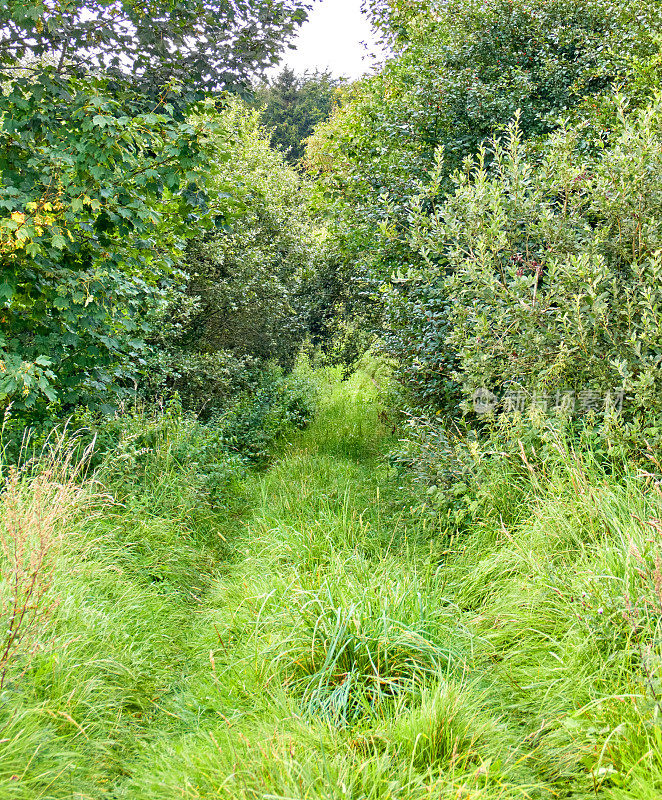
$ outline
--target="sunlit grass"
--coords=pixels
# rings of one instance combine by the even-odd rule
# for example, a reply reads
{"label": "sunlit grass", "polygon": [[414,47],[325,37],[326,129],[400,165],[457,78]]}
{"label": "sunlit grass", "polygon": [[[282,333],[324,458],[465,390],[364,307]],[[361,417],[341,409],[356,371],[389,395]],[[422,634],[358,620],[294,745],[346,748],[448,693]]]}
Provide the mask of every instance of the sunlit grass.
{"label": "sunlit grass", "polygon": [[616,480],[587,458],[564,451],[516,493],[494,475],[495,507],[519,498],[508,525],[490,512],[451,542],[444,542],[416,491],[387,465],[391,430],[382,426],[377,386],[361,373],[346,382],[327,369],[321,410],[311,426],[279,446],[278,461],[267,471],[246,475],[215,512],[203,507],[184,465],[164,459],[118,487],[95,485],[99,499],[89,513],[73,515],[48,588],[58,605],[21,680],[8,680],[0,698],[0,798],[165,798],[416,800],[427,798],[606,798],[654,800],[662,792],[661,662],[662,588],[662,495],[654,481],[633,471]]}

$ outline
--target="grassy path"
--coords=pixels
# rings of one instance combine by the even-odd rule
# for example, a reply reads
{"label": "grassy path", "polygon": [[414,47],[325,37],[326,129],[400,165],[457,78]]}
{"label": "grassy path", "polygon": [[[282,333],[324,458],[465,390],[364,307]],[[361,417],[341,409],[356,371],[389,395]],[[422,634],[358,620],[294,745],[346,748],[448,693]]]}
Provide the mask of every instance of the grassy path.
{"label": "grassy path", "polygon": [[149,737],[128,778],[116,785],[118,798],[327,799],[517,798],[551,796],[532,765],[532,751],[502,713],[492,710],[486,688],[466,680],[472,637],[462,626],[462,614],[446,598],[436,559],[431,558],[420,518],[410,513],[407,487],[398,484],[384,462],[385,434],[380,425],[373,383],[359,375],[333,389],[315,423],[287,449],[272,470],[254,478],[248,487],[249,509],[238,527],[227,533],[234,539],[235,557],[216,582],[197,618],[188,672],[161,703],[157,734]]}
{"label": "grassy path", "polygon": [[[0,800],[494,800],[557,799],[654,800],[662,795],[662,739],[649,686],[658,679],[651,665],[642,667],[636,640],[662,620],[658,581],[636,558],[652,541],[646,519],[662,519],[662,492],[643,491],[638,477],[611,483],[570,457],[541,479],[494,473],[482,514],[450,549],[431,515],[420,513],[421,497],[388,466],[389,433],[382,428],[374,383],[361,373],[329,387],[316,422],[285,446],[271,469],[248,477],[226,509],[215,512],[197,501],[184,469],[170,454],[168,439],[114,503],[71,523],[70,546],[53,582],[59,598],[53,646],[36,653],[29,673],[0,692]],[[637,629],[623,611],[622,586],[646,599]]]}

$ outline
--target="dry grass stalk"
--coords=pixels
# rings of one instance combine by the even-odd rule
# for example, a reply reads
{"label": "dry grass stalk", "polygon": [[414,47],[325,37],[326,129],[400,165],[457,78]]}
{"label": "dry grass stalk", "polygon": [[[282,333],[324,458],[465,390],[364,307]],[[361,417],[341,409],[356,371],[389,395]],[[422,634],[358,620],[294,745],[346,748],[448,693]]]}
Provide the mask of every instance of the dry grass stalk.
{"label": "dry grass stalk", "polygon": [[19,676],[30,663],[30,656],[36,651],[44,625],[57,603],[51,591],[55,567],[68,522],[86,499],[88,492],[79,485],[79,478],[89,455],[89,450],[78,463],[73,463],[72,452],[56,447],[49,455],[46,463],[32,474],[15,467],[10,468],[5,478],[0,503],[0,689],[4,687],[10,673],[17,669]]}

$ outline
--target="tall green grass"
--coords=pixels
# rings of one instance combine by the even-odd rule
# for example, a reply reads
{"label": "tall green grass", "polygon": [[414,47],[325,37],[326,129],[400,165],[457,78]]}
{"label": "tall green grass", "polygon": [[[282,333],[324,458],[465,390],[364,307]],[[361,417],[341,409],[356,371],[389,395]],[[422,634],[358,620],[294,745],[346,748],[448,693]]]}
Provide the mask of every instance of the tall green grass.
{"label": "tall green grass", "polygon": [[597,459],[559,444],[556,457],[537,464],[494,459],[482,512],[449,539],[446,521],[432,515],[420,490],[388,465],[393,433],[381,408],[379,383],[362,371],[344,382],[333,369],[316,374],[321,388],[320,411],[311,425],[279,445],[276,464],[226,485],[223,501],[211,508],[196,483],[194,467],[166,454],[180,451],[172,440],[161,441],[150,458],[111,478],[113,487],[89,483],[84,506],[72,507],[65,524],[68,536],[55,564],[49,591],[59,600],[20,679],[7,684],[0,697],[0,797],[274,800],[384,800],[542,798],[653,799],[662,795],[662,732],[658,713],[662,694],[662,491],[656,477],[623,466],[617,474],[604,470]]}

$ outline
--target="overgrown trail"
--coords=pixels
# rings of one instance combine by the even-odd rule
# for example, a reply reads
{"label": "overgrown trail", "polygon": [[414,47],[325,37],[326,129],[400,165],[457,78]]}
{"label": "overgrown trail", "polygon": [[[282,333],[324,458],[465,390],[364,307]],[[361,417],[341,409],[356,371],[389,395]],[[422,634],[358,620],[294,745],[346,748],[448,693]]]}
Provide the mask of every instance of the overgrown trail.
{"label": "overgrown trail", "polygon": [[141,798],[324,799],[520,798],[557,796],[543,775],[559,776],[558,766],[536,762],[535,729],[499,705],[493,684],[469,676],[472,639],[460,610],[445,597],[439,559],[430,549],[424,516],[411,510],[416,497],[395,477],[383,458],[388,442],[380,423],[373,381],[358,375],[330,390],[317,421],[282,453],[276,465],[247,485],[248,509],[241,520],[223,533],[235,550],[190,629],[189,661],[178,685],[160,701],[160,711],[135,762],[126,765],[128,774],[115,787],[115,797]]}
{"label": "overgrown trail", "polygon": [[[59,601],[51,645],[38,651],[24,677],[0,690],[0,800],[18,800],[493,800],[543,798],[654,800],[662,795],[653,668],[636,660],[637,632],[614,588],[628,581],[633,596],[644,596],[653,626],[659,580],[636,561],[623,566],[650,542],[650,520],[662,519],[662,492],[643,490],[638,475],[612,483],[599,479],[592,465],[568,458],[543,476],[493,471],[479,517],[451,543],[420,494],[388,464],[389,432],[381,426],[376,384],[361,372],[343,383],[329,371],[315,423],[283,446],[270,470],[252,474],[224,492],[226,507],[214,509],[203,502],[179,453],[188,436],[181,419],[159,419],[161,438],[145,459],[119,464],[115,500],[99,500],[98,513],[68,520],[71,537],[52,581]],[[8,510],[19,520],[41,512],[29,483]]]}
{"label": "overgrown trail", "polygon": [[418,588],[432,577],[420,575],[404,555],[409,550],[408,499],[403,486],[396,486],[384,456],[388,434],[380,424],[374,380],[357,374],[348,381],[327,387],[320,414],[306,431],[285,447],[274,467],[249,479],[243,490],[246,508],[222,533],[232,552],[196,620],[189,675],[169,697],[154,727],[167,726],[149,741],[148,750],[115,789],[121,797],[382,797],[384,788],[373,773],[383,758],[370,759],[371,738],[355,738],[365,714],[384,722],[392,709],[413,692],[416,681],[435,676],[448,662],[447,651],[430,641],[425,601]]}

